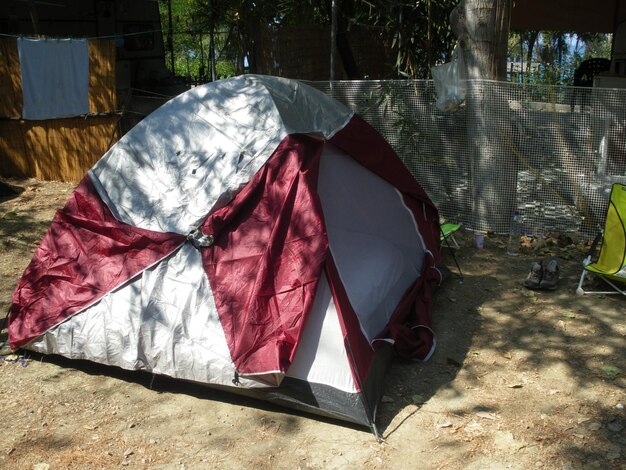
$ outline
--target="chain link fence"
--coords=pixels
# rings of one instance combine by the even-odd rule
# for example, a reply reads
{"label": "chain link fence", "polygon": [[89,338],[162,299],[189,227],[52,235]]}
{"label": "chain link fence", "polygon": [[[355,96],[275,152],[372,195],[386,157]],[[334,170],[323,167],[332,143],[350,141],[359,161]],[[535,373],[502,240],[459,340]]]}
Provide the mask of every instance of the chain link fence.
{"label": "chain link fence", "polygon": [[436,97],[433,81],[403,81],[358,81],[314,82],[310,84],[349,106],[382,133],[438,206],[443,217],[449,220],[461,222],[469,229],[508,233],[514,211],[520,212],[524,233],[536,236],[557,233],[579,238],[592,238],[604,220],[611,186],[614,182],[626,183],[626,90],[518,84],[483,80],[469,81],[465,106],[456,112],[441,112],[435,106]]}

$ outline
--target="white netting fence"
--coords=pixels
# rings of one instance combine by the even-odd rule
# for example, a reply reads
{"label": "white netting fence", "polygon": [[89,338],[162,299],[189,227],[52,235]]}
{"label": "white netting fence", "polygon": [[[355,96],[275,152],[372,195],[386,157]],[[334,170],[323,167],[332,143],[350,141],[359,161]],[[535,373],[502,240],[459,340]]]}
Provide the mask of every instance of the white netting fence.
{"label": "white netting fence", "polygon": [[451,113],[440,112],[435,106],[436,98],[433,81],[411,81],[347,81],[310,83],[314,86],[348,105],[382,133],[435,202],[446,219],[461,222],[469,229],[507,233],[514,210],[520,211],[524,231],[534,236],[553,232],[591,239],[604,220],[611,183],[626,182],[626,90],[525,85],[482,80],[469,81],[465,108]]}

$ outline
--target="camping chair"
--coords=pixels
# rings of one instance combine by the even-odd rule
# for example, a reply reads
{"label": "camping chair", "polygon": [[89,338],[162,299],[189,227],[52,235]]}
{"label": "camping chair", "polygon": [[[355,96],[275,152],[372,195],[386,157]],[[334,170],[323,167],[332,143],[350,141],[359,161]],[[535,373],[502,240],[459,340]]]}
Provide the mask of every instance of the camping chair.
{"label": "camping chair", "polygon": [[574,73],[573,85],[581,87],[592,87],[595,76],[610,69],[611,61],[605,58],[590,58],[580,63],[580,64]]}
{"label": "camping chair", "polygon": [[441,243],[446,242],[449,248],[459,249],[460,247],[458,243],[454,237],[454,233],[455,233],[462,228],[462,224],[458,224],[446,222],[440,224],[440,229],[441,233],[440,237]]}
{"label": "camping chair", "polygon": [[451,249],[451,253],[456,266],[459,272],[461,279],[463,278],[463,274],[454,252],[454,250],[460,249],[460,247],[454,236],[454,234],[462,228],[462,224],[458,224],[446,222],[442,222],[440,225],[440,242],[446,246]]}
{"label": "camping chair", "polygon": [[[583,270],[576,293],[580,295],[589,294],[621,294],[626,296],[626,285],[619,285],[626,282],[626,185],[615,183],[612,187],[604,229],[599,232],[594,241],[587,256],[583,261]],[[614,289],[610,291],[584,291],[583,284],[587,273],[594,273]],[[592,258],[601,239],[602,241],[597,261],[592,262]]]}
{"label": "camping chair", "polygon": [[[610,70],[611,62],[609,59],[603,58],[591,58],[582,62],[574,72],[573,83],[573,87],[581,87],[592,88],[594,80],[597,75]],[[571,96],[572,98],[572,111],[573,113],[576,105],[589,105],[589,100],[590,90],[583,90],[574,88]]]}

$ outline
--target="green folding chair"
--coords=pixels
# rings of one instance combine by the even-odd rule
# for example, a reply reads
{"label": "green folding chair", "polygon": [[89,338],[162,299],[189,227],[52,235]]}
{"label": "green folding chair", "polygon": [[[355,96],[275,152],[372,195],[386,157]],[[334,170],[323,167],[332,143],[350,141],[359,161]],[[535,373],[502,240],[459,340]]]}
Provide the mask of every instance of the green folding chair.
{"label": "green folding chair", "polygon": [[454,255],[454,250],[460,249],[460,247],[454,236],[454,234],[462,228],[462,224],[458,224],[446,222],[442,222],[440,225],[440,242],[442,246],[445,245],[453,251],[451,253],[455,264],[458,270],[461,279],[463,279],[463,274],[455,254]]}
{"label": "green folding chair", "polygon": [[[617,294],[626,295],[626,185],[617,183],[612,186],[608,210],[604,227],[596,237],[587,255],[583,261],[583,270],[576,293],[580,295],[591,294],[599,294],[604,295]],[[586,290],[582,287],[586,277],[589,272],[601,279],[613,289],[609,291],[595,290]],[[595,262],[593,260],[601,239],[600,252]]]}
{"label": "green folding chair", "polygon": [[449,241],[449,243],[446,243],[450,248],[459,249],[460,247],[458,243],[454,237],[454,234],[462,228],[462,224],[458,224],[446,222],[440,224],[440,230],[441,232],[440,239],[442,243]]}

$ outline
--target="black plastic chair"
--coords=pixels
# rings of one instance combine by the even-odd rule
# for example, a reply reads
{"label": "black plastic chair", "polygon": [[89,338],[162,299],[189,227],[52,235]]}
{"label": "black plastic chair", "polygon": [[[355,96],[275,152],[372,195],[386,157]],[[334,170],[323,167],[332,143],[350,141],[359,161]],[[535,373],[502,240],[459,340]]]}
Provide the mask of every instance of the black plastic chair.
{"label": "black plastic chair", "polygon": [[[591,58],[580,63],[574,73],[573,84],[574,87],[590,88],[593,86],[594,79],[597,75],[610,69],[611,61],[605,58]],[[583,90],[574,88],[571,93],[571,106],[572,112],[575,112],[577,105],[582,107],[589,104],[589,101],[591,90]]]}
{"label": "black plastic chair", "polygon": [[611,60],[604,58],[591,58],[580,63],[580,64],[574,73],[574,86],[587,87],[593,86],[594,77],[600,73],[610,70]]}

